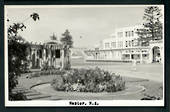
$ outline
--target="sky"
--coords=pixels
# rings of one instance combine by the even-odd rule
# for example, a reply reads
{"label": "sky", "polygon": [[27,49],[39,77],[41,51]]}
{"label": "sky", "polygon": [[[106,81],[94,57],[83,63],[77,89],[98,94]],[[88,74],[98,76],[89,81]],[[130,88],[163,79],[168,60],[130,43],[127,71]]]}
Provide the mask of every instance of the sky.
{"label": "sky", "polygon": [[[49,37],[54,34],[57,36],[58,40],[61,38],[62,33],[64,33],[66,29],[68,29],[73,38],[74,43],[73,46],[76,47],[84,47],[88,48],[93,47],[97,44],[102,40],[106,38],[110,38],[110,34],[114,33],[114,29],[117,28],[136,25],[141,24],[143,19],[144,10],[147,6],[118,6],[114,5],[110,6],[105,5],[107,6],[77,6],[73,7],[65,6],[43,6],[40,7],[36,6],[19,6],[15,7],[13,6],[9,6],[5,9],[6,19],[8,18],[10,21],[5,25],[8,26],[17,22],[23,22],[26,26],[27,28],[23,31],[18,33],[28,41],[39,42],[45,42],[51,38]],[[34,12],[38,13],[40,17],[40,21],[34,21],[31,19],[26,19]]]}

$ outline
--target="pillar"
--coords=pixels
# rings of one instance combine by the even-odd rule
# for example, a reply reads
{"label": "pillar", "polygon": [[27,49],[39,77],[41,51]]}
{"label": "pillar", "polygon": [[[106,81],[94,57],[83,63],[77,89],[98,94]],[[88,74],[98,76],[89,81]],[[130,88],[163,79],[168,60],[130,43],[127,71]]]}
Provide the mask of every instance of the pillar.
{"label": "pillar", "polygon": [[152,49],[153,48],[149,49],[149,56],[148,63],[152,63],[153,58],[153,54]]}
{"label": "pillar", "polygon": [[163,63],[164,59],[164,48],[162,47],[160,47],[160,51],[161,63]]}
{"label": "pillar", "polygon": [[61,52],[61,69],[64,69],[64,61],[65,61],[64,57],[65,53],[64,55],[64,49],[62,49]]}
{"label": "pillar", "polygon": [[47,58],[48,62],[48,66],[51,66],[51,51],[49,47],[48,48],[48,60]]}
{"label": "pillar", "polygon": [[141,49],[140,52],[140,63],[143,63],[142,51]]}

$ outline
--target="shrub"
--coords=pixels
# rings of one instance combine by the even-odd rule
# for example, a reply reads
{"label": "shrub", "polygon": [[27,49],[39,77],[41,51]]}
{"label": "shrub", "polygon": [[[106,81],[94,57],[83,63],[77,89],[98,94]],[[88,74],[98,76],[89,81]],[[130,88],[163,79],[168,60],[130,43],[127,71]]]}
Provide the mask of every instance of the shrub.
{"label": "shrub", "polygon": [[120,91],[124,89],[125,89],[125,81],[122,80],[122,77],[118,76],[113,73],[109,73],[108,71],[101,70],[101,69],[97,67],[94,69],[73,69],[65,72],[61,77],[61,79],[54,79],[51,84],[55,90],[62,91],[70,91],[87,92],[102,92],[104,91],[109,92],[113,92]]}
{"label": "shrub", "polygon": [[52,87],[59,91],[65,90],[65,86],[63,85],[65,85],[63,80],[62,77],[59,81],[58,79],[53,80],[51,84],[54,86]]}
{"label": "shrub", "polygon": [[27,100],[26,96],[22,93],[14,93],[16,94],[12,93],[13,94],[9,93],[9,99],[10,101],[21,100]]}

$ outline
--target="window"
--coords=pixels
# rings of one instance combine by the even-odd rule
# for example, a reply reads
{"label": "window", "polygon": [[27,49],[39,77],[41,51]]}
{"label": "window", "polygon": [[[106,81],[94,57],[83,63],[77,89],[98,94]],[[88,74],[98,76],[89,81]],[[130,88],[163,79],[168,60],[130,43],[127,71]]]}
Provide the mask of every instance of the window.
{"label": "window", "polygon": [[126,41],[125,46],[128,47],[133,47],[134,45],[134,40],[130,41]]}
{"label": "window", "polygon": [[128,32],[125,32],[125,37],[128,37]]}
{"label": "window", "polygon": [[132,48],[134,45],[134,40],[132,40]]}
{"label": "window", "polygon": [[123,37],[123,32],[119,32],[117,33],[118,37],[119,38]]}
{"label": "window", "polygon": [[130,32],[132,33],[131,35],[133,38],[134,35],[134,31]]}
{"label": "window", "polygon": [[136,38],[134,41],[133,39],[133,45],[135,46],[139,46],[139,42]]}
{"label": "window", "polygon": [[123,41],[118,41],[118,48],[122,48],[123,46]]}
{"label": "window", "polygon": [[56,58],[60,58],[60,54],[61,56],[60,51],[61,50],[55,50],[55,56]]}
{"label": "window", "polygon": [[110,46],[110,44],[109,43],[105,43],[105,48],[109,48]]}
{"label": "window", "polygon": [[128,44],[126,40],[125,46],[128,47]]}
{"label": "window", "polygon": [[129,47],[131,47],[131,41],[129,41]]}
{"label": "window", "polygon": [[125,33],[125,37],[133,37],[134,35],[134,31],[126,31]]}
{"label": "window", "polygon": [[112,48],[116,48],[116,42],[112,42],[111,45]]}
{"label": "window", "polygon": [[131,33],[132,32],[128,31],[128,37],[130,37]]}
{"label": "window", "polygon": [[116,52],[112,51],[112,57],[115,57],[115,53]]}

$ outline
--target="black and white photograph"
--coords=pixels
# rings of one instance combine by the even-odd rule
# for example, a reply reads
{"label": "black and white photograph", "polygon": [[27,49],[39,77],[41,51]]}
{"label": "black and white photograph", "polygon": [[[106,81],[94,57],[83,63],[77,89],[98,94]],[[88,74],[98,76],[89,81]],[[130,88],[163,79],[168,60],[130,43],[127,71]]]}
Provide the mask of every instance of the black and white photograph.
{"label": "black and white photograph", "polygon": [[5,27],[4,37],[5,43],[5,106],[9,107],[18,106],[55,106],[53,107],[62,106],[164,106],[165,89],[164,86],[164,35],[164,5],[5,5],[4,15]]}

